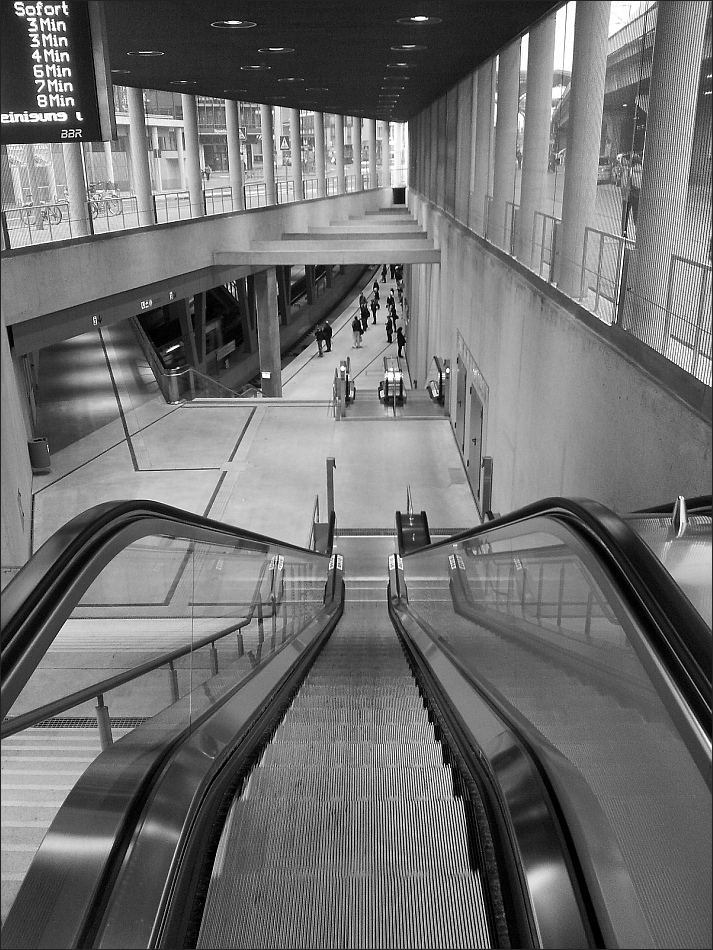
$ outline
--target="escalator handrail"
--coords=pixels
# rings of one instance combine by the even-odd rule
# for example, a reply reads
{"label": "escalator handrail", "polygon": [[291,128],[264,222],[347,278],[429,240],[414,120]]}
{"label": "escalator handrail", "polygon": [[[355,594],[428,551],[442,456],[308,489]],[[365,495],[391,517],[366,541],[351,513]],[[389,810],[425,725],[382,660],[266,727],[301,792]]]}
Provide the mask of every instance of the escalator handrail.
{"label": "escalator handrail", "polygon": [[138,538],[159,534],[175,534],[186,540],[236,546],[266,554],[271,547],[295,551],[310,557],[327,559],[325,555],[151,500],[128,500],[103,503],[88,509],[71,520],[50,537],[12,579],[1,595],[0,662],[2,677],[0,718],[4,718],[61,627],[90,583],[119,551]]}
{"label": "escalator handrail", "polygon": [[[9,717],[0,722],[0,738],[4,739],[44,721],[60,715],[81,704],[128,683],[219,640],[249,625],[255,617],[260,599],[260,590],[269,561],[266,559],[263,563],[246,616],[239,621],[199,639],[190,642],[187,646],[168,651],[123,673],[114,675],[68,695],[59,700],[48,703],[15,717]],[[263,617],[272,615],[273,605],[269,604],[264,610]]]}
{"label": "escalator handrail", "polygon": [[[711,514],[713,506],[713,499],[711,495],[685,498],[686,508],[689,514]],[[660,515],[671,517],[674,509],[674,504],[670,502],[655,506],[649,506],[645,508],[637,510],[631,513],[633,516]]]}
{"label": "escalator handrail", "polygon": [[[549,497],[521,508],[431,546],[430,550],[454,545],[507,526],[514,526],[537,517],[549,517],[564,523],[596,551],[598,557],[619,581],[628,605],[643,624],[648,637],[705,734],[710,736],[712,719],[711,674],[713,660],[713,641],[707,624],[650,548],[622,518],[606,507],[589,499]],[[417,556],[419,551],[404,557]]]}

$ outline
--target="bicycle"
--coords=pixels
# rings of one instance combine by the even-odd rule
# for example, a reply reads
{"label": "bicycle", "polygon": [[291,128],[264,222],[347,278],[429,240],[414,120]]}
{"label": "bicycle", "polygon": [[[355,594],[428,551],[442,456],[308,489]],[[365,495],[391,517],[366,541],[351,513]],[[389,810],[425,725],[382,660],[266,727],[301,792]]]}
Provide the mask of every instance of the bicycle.
{"label": "bicycle", "polygon": [[60,207],[55,204],[47,204],[43,202],[39,205],[27,204],[20,209],[20,220],[23,225],[28,226],[32,223],[38,223],[36,218],[38,211],[42,223],[59,224],[62,219],[62,212]]}
{"label": "bicycle", "polygon": [[122,200],[115,191],[95,191],[90,193],[88,198],[90,211],[93,218],[97,218],[98,216],[119,215],[122,211]]}

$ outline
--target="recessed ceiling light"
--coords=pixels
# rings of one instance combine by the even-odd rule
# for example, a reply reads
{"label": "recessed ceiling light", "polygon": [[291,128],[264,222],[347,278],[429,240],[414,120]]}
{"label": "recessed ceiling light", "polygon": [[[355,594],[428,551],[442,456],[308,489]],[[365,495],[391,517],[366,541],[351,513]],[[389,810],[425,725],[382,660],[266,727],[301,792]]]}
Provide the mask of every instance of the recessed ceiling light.
{"label": "recessed ceiling light", "polygon": [[240,94],[247,93],[247,89],[240,88],[238,89],[224,89],[223,91],[225,95],[234,94]]}
{"label": "recessed ceiling light", "polygon": [[195,85],[197,81],[189,80],[175,80],[170,82],[172,83],[170,84],[183,85]]}
{"label": "recessed ceiling light", "polygon": [[411,77],[404,75],[393,75],[389,76],[383,77],[383,80],[390,83],[404,81],[409,81]]}
{"label": "recessed ceiling light", "polygon": [[129,74],[131,70],[125,69],[113,69],[112,68],[111,73],[116,75],[125,74]]}
{"label": "recessed ceiling light", "polygon": [[249,71],[268,70],[273,68],[266,64],[251,64],[247,65],[240,66],[240,70]]}
{"label": "recessed ceiling light", "polygon": [[294,48],[288,47],[269,47],[257,49],[259,53],[270,53],[274,54],[283,53],[289,53],[294,52]]}
{"label": "recessed ceiling light", "polygon": [[414,15],[416,16],[399,18],[396,23],[403,25],[415,25],[420,26],[435,25],[442,22],[442,18],[423,15]]}
{"label": "recessed ceiling light", "polygon": [[306,90],[308,92],[327,92],[330,90],[326,87],[307,87]]}
{"label": "recessed ceiling light", "polygon": [[245,20],[220,20],[210,23],[211,27],[218,29],[224,29],[228,30],[237,29],[248,29],[257,26],[256,22]]}
{"label": "recessed ceiling light", "polygon": [[404,69],[413,68],[414,64],[412,64],[401,62],[396,63],[388,63],[386,68],[400,69]]}
{"label": "recessed ceiling light", "polygon": [[131,51],[126,54],[132,56],[155,57],[164,55],[164,51],[152,50],[140,50],[136,51]]}
{"label": "recessed ceiling light", "polygon": [[300,83],[304,82],[304,78],[294,77],[285,77],[278,79],[278,82],[283,83]]}
{"label": "recessed ceiling light", "polygon": [[399,52],[409,52],[422,51],[428,48],[424,45],[410,44],[401,44],[403,45],[392,46],[391,50]]}

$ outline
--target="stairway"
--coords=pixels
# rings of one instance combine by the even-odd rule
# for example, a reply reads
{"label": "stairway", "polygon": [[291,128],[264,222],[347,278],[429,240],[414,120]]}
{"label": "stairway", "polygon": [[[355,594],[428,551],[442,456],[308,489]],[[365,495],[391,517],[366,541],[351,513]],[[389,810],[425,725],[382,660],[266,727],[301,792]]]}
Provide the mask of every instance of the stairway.
{"label": "stairway", "polygon": [[[97,728],[52,727],[32,728],[3,740],[0,758],[1,824],[2,829],[0,859],[1,866],[0,911],[3,924],[33,858],[58,810],[82,773],[101,751]],[[112,728],[115,741],[129,729]]]}

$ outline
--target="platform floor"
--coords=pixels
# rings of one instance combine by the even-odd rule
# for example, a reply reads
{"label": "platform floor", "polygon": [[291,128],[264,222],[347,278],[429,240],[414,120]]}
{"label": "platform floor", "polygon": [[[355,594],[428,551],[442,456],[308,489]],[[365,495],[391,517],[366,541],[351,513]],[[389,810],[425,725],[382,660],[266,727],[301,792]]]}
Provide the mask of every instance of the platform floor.
{"label": "platform floor", "polygon": [[[33,477],[33,551],[71,517],[100,502],[128,499],[154,499],[295,544],[307,545],[316,496],[326,519],[327,458],[335,458],[334,494],[338,531],[393,530],[396,510],[405,510],[407,487],[411,488],[414,509],[427,511],[431,528],[460,529],[476,525],[480,519],[448,421],[421,388],[407,392],[406,402],[395,411],[384,407],[376,396],[385,355],[396,355],[396,345],[386,343],[384,301],[394,282],[380,283],[382,305],[377,325],[370,324],[360,349],[353,349],[351,322],[362,286],[368,295],[377,270],[373,270],[332,315],[332,350],[319,357],[315,341],[283,367],[283,398],[197,402],[168,406],[159,395],[136,398],[136,368],[116,355],[112,362],[120,416],[51,454],[52,472]],[[332,398],[334,374],[341,358],[349,357],[358,394],[345,419],[337,419]]]}

